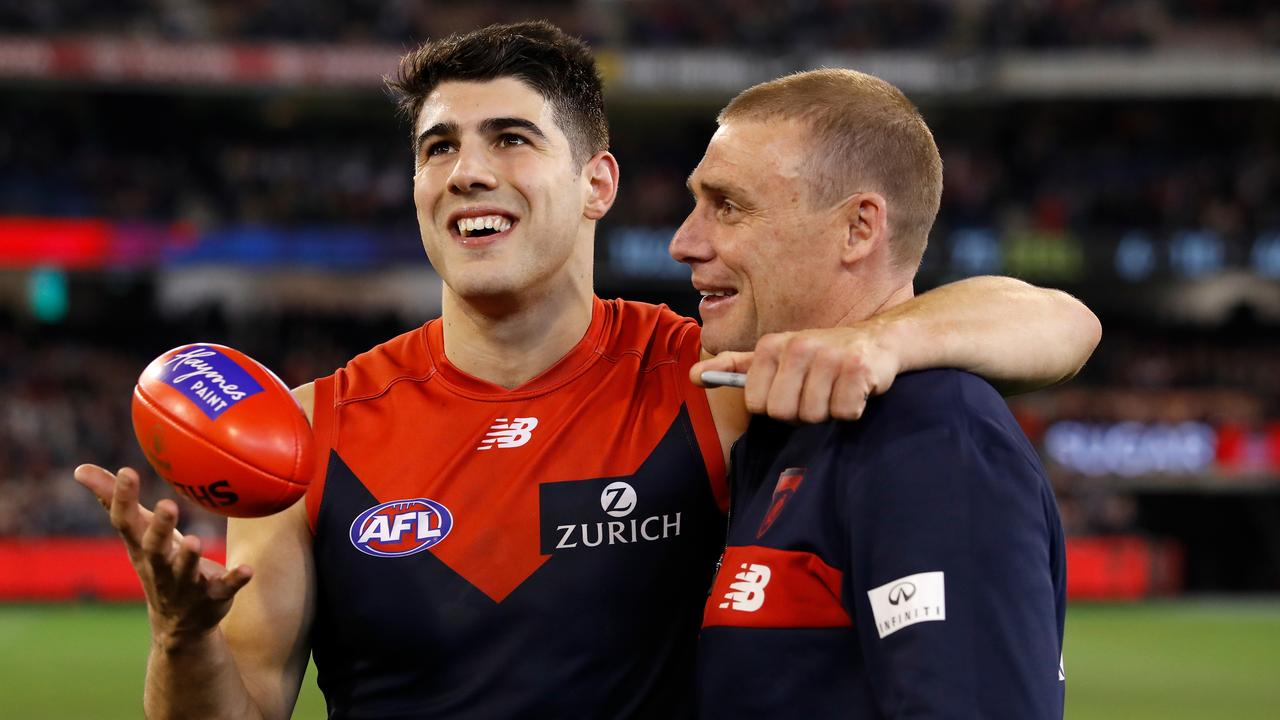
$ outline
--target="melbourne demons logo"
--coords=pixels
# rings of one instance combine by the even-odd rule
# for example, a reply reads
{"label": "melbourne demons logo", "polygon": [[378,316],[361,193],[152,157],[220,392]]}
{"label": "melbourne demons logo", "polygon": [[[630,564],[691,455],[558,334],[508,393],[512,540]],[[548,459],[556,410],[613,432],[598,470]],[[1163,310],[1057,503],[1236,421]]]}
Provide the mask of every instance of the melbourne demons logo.
{"label": "melbourne demons logo", "polygon": [[756,534],[758,540],[770,529],[786,503],[798,489],[804,478],[805,468],[788,468],[781,473],[775,488],[770,506]]}
{"label": "melbourne demons logo", "polygon": [[452,529],[453,520],[450,511],[443,505],[430,499],[418,498],[387,502],[364,511],[352,523],[349,534],[352,544],[363,553],[378,557],[398,557],[416,554],[442,541]]}

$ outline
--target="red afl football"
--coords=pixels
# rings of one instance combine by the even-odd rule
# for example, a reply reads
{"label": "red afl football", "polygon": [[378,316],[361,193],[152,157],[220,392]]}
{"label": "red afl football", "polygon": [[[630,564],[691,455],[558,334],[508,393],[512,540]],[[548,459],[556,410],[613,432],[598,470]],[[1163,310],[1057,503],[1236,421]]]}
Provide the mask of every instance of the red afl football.
{"label": "red afl football", "polygon": [[263,365],[235,349],[211,343],[198,343],[172,349],[151,362],[140,376],[132,397],[132,417],[135,433],[147,459],[157,473],[182,494],[215,513],[237,517],[260,517],[286,509],[302,496],[317,466],[312,433],[304,412],[285,384]]}

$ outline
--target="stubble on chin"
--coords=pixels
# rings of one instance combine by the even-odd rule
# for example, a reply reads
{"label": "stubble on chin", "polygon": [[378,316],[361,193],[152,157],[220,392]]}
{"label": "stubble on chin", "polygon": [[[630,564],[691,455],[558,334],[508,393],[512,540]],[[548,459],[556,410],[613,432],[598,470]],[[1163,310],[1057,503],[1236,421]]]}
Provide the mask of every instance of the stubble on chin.
{"label": "stubble on chin", "polygon": [[712,356],[723,352],[732,351],[744,352],[754,350],[755,340],[747,330],[736,328],[721,327],[716,323],[703,326],[702,335],[702,345],[704,350]]}

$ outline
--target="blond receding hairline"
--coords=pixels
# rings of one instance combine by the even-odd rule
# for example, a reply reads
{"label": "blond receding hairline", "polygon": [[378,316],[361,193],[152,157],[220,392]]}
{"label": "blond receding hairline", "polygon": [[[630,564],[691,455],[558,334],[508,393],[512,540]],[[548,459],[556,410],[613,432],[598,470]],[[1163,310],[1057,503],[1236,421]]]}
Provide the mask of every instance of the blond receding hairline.
{"label": "blond receding hairline", "polygon": [[875,76],[849,69],[824,69],[796,73],[754,86],[737,95],[716,118],[721,125],[736,121],[800,120],[812,131],[809,167],[812,172],[811,197],[819,204],[829,204],[857,191],[878,191],[887,198],[893,260],[901,265],[917,266],[939,208],[942,186],[942,164],[935,141],[918,109],[899,89]]}

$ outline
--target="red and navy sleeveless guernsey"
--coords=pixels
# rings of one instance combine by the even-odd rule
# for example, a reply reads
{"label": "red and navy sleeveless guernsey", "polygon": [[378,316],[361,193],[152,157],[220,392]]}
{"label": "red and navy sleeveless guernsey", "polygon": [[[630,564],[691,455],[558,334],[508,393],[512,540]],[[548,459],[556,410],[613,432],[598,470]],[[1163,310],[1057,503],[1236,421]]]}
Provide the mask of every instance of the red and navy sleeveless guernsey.
{"label": "red and navy sleeveless guernsey", "polygon": [[796,427],[757,417],[733,449],[729,541],[706,608],[699,655],[699,705],[704,718],[1006,718],[1024,720],[1063,717],[1061,652],[1065,614],[1065,561],[1063,533],[1055,499],[1037,456],[996,391],[978,377],[955,370],[933,370],[901,375],[885,395],[870,400],[862,420]]}
{"label": "red and navy sleeveless guernsey", "polygon": [[444,358],[441,319],[361,354],[333,375],[316,382],[314,428],[326,455],[327,473],[308,493],[318,591],[311,646],[331,718],[573,718],[688,717],[694,713],[694,655],[702,608],[723,540],[727,488],[721,451],[705,393],[687,380],[700,352],[698,324],[655,305],[595,299],[591,323],[583,339],[557,364],[519,388],[509,391],[461,372]]}

